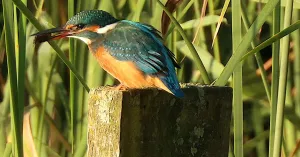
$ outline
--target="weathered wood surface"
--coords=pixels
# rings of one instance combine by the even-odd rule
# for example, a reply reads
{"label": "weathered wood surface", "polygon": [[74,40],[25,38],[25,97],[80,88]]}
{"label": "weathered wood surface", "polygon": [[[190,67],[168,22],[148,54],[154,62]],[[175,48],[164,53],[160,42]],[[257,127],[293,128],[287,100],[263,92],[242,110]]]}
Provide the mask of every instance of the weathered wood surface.
{"label": "weathered wood surface", "polygon": [[224,157],[228,155],[231,112],[232,96],[232,89],[228,87],[220,87],[202,86],[184,85],[183,90],[185,94],[184,98],[178,99],[162,90],[150,89],[118,91],[110,87],[101,87],[97,89],[93,89],[90,93],[88,119],[88,156],[93,157],[190,157]]}

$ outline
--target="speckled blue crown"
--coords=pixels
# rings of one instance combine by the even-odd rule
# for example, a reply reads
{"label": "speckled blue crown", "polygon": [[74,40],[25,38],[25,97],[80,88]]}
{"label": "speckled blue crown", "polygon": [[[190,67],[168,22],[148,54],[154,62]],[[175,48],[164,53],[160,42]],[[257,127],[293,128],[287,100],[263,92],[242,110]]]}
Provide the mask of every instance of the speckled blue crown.
{"label": "speckled blue crown", "polygon": [[69,19],[66,25],[75,25],[79,24],[90,25],[98,25],[102,27],[116,22],[120,20],[115,19],[113,16],[106,12],[101,10],[86,10],[88,11],[83,11],[76,14],[76,15]]}

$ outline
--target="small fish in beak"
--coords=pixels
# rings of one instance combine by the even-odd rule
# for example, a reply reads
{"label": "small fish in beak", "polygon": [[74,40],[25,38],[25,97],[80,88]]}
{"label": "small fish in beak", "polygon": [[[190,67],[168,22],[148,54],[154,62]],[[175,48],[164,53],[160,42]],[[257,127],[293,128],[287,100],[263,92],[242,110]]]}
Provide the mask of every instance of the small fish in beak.
{"label": "small fish in beak", "polygon": [[45,42],[51,40],[55,40],[60,39],[72,34],[70,31],[71,30],[67,30],[61,27],[57,27],[59,28],[54,28],[42,31],[39,32],[31,35],[31,36],[35,36],[35,44]]}

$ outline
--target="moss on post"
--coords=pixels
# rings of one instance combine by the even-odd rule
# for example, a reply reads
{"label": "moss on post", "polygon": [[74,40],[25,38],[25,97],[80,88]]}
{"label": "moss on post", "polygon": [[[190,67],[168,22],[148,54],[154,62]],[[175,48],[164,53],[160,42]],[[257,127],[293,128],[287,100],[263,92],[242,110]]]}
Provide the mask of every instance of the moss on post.
{"label": "moss on post", "polygon": [[219,157],[228,155],[229,134],[230,128],[232,93],[232,89],[228,87],[216,87],[206,86],[184,85],[183,90],[185,94],[184,98],[178,99],[166,92],[155,89],[140,89],[121,91],[117,91],[110,87],[102,87],[97,89],[93,89],[90,93],[88,120],[88,156],[93,157],[183,157],[191,157],[195,156],[208,157],[217,156]]}

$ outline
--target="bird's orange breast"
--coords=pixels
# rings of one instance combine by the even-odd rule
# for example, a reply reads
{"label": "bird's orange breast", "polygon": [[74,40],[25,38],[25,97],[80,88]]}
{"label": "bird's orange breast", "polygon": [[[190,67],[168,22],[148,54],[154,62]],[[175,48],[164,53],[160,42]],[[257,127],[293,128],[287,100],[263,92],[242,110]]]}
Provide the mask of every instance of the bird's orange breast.
{"label": "bird's orange breast", "polygon": [[152,87],[156,87],[161,88],[169,92],[171,91],[164,85],[160,79],[154,76],[145,75],[145,73],[138,69],[136,65],[131,61],[121,61],[116,59],[107,52],[106,51],[103,47],[101,47],[96,51],[98,52],[93,52],[93,53],[101,67],[110,74],[117,79],[124,85],[130,88],[139,88]]}

